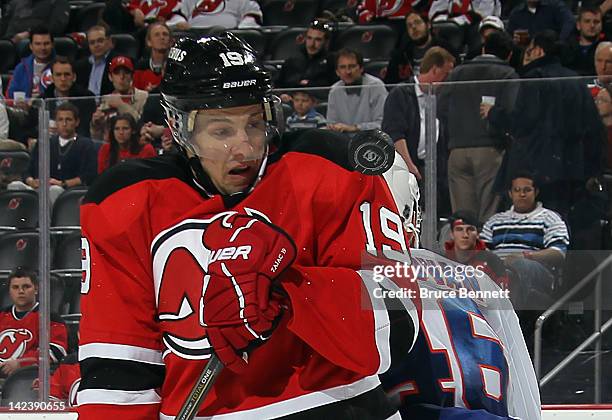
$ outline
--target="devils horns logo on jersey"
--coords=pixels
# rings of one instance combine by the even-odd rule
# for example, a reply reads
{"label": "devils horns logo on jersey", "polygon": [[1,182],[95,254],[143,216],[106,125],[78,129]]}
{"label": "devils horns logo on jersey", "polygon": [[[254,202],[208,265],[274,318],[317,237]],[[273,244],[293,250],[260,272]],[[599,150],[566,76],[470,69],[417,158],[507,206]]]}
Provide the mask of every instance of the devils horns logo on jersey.
{"label": "devils horns logo on jersey", "polygon": [[29,330],[21,328],[23,329],[7,329],[0,333],[0,361],[3,362],[12,359],[19,359],[25,352],[28,342],[32,340],[33,335]]}
{"label": "devils horns logo on jersey", "polygon": [[196,17],[197,15],[204,14],[215,14],[223,12],[225,9],[225,0],[201,0],[193,11],[192,13],[192,17]]}
{"label": "devils horns logo on jersey", "polygon": [[[160,233],[154,240],[151,247],[153,258],[153,274],[158,317],[163,329],[162,340],[167,350],[182,358],[196,360],[209,358],[213,350],[207,338],[203,320],[203,292],[209,263],[216,259],[226,259],[249,258],[250,247],[231,247],[219,249],[207,249],[203,242],[203,235],[210,224],[220,218],[225,225],[229,217],[238,213],[234,211],[227,211],[206,219],[188,219]],[[251,216],[258,216],[269,221],[268,217],[256,210],[245,208],[244,212]]]}

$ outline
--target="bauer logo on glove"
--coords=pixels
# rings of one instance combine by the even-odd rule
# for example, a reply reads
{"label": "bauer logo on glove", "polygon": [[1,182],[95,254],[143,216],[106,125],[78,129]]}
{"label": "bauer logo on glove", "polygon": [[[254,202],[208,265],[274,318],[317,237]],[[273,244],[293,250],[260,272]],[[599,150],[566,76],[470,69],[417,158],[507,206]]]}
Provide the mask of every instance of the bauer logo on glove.
{"label": "bauer logo on glove", "polygon": [[291,265],[296,255],[296,248],[291,238],[281,229],[262,219],[244,215],[233,214],[213,221],[204,232],[203,241],[205,248],[213,251],[210,257],[203,286],[201,308],[202,324],[206,326],[208,338],[215,352],[226,367],[238,373],[248,365],[240,355],[248,348],[269,338],[270,334],[282,312],[280,300],[271,294],[272,281]]}

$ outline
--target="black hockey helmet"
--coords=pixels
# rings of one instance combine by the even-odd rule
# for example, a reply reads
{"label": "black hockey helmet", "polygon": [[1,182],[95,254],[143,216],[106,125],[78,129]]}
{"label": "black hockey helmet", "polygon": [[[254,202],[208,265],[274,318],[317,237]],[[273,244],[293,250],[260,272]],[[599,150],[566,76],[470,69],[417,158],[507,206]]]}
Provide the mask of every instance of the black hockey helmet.
{"label": "black hockey helmet", "polygon": [[[257,62],[253,49],[230,32],[221,34],[194,38],[189,36],[180,38],[169,50],[164,76],[160,88],[162,96],[162,104],[175,141],[192,156],[206,157],[206,151],[199,149],[197,143],[192,139],[199,111],[215,108],[229,108],[248,105],[261,104],[265,123],[265,135],[267,143],[278,133],[276,127],[281,111],[280,100],[272,95],[271,75]],[[268,151],[266,146],[264,155],[256,158],[264,158]]]}

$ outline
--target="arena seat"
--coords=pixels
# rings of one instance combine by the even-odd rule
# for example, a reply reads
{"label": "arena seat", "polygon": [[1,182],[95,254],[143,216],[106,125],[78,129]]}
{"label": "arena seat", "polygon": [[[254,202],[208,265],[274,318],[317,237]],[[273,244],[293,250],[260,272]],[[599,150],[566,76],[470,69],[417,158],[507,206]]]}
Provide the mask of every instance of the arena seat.
{"label": "arena seat", "polygon": [[96,2],[86,6],[78,10],[76,14],[76,28],[75,28],[77,32],[86,32],[90,28],[95,25],[99,24],[103,11],[106,5],[100,2]]}
{"label": "arena seat", "polygon": [[32,389],[32,383],[34,379],[38,377],[38,366],[33,365],[20,368],[7,378],[3,385],[1,405],[5,407],[9,405],[9,403],[38,401],[38,397],[37,392]]}
{"label": "arena seat", "polygon": [[51,229],[53,232],[68,233],[75,230],[80,230],[80,205],[84,196],[87,191],[87,187],[78,187],[65,190],[57,199],[54,204],[52,211],[51,224]]}
{"label": "arena seat", "polygon": [[38,227],[38,196],[36,192],[29,190],[8,190],[0,193],[0,231],[11,231],[21,229],[32,229]]}
{"label": "arena seat", "polygon": [[7,175],[21,175],[26,172],[29,166],[30,162],[30,154],[23,150],[4,150],[0,152],[0,172]]}
{"label": "arena seat", "polygon": [[4,234],[0,236],[0,276],[5,277],[16,267],[21,267],[35,270],[38,266],[39,246],[39,236],[38,232],[30,231],[17,231]]}
{"label": "arena seat", "polygon": [[374,61],[379,61],[388,60],[395,45],[397,36],[395,32],[389,27],[385,25],[356,25],[340,30],[334,43],[333,49],[338,50],[342,48],[349,48],[357,51],[361,53],[364,59],[368,59]]}
{"label": "arena seat", "polygon": [[316,15],[318,7],[318,2],[313,0],[267,0],[262,4],[263,20],[264,26],[300,26],[313,20]]}
{"label": "arena seat", "polygon": [[0,73],[7,73],[15,68],[16,62],[17,54],[15,46],[11,41],[7,40],[0,40],[0,57],[2,57],[2,60],[0,60]]}
{"label": "arena seat", "polygon": [[275,35],[269,44],[269,49],[268,54],[269,60],[276,61],[281,61],[295,54],[298,48],[299,48],[305,43],[304,33],[307,29],[303,27],[292,27],[284,30]]}
{"label": "arena seat", "polygon": [[454,50],[460,52],[460,53],[464,51],[464,29],[455,23],[448,21],[442,21],[440,22],[434,22],[432,25],[432,32],[437,36],[447,41]]}
{"label": "arena seat", "polygon": [[68,57],[69,61],[74,62],[77,56],[78,51],[78,47],[76,43],[72,38],[68,37],[54,37],[54,47],[57,55]]}
{"label": "arena seat", "polygon": [[134,66],[140,57],[140,45],[138,41],[130,34],[112,34],[111,38],[114,44],[114,50],[117,54],[126,56],[130,57],[134,62]]}
{"label": "arena seat", "polygon": [[369,74],[384,80],[387,70],[388,63],[387,59],[382,61],[369,61],[364,64],[364,71]]}

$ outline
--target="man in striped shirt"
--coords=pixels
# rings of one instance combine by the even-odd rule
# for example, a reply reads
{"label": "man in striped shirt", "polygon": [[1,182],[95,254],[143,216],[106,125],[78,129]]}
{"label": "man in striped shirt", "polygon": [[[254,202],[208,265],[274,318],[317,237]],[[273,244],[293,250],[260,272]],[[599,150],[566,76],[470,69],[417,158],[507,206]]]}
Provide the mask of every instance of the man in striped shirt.
{"label": "man in striped shirt", "polygon": [[556,272],[562,266],[569,243],[569,236],[566,224],[558,214],[551,210],[544,208],[541,203],[536,201],[539,191],[533,176],[528,173],[518,173],[513,177],[509,195],[513,204],[510,210],[493,215],[484,225],[480,237],[505,263],[514,272],[516,284],[511,285],[512,300],[517,309],[541,309],[532,307],[526,308],[525,303],[544,305],[552,301],[552,293],[554,289]]}

